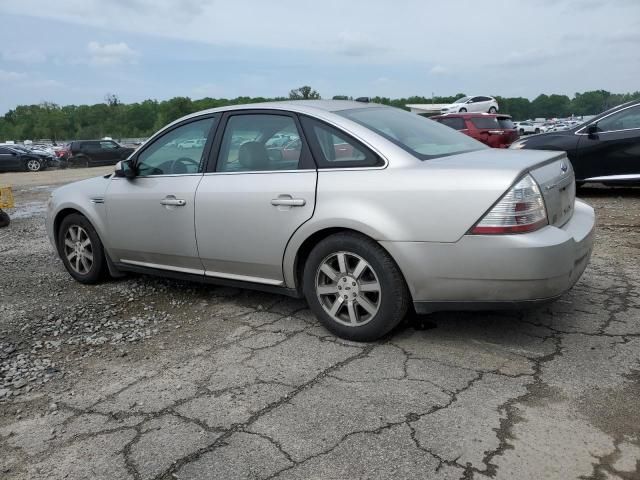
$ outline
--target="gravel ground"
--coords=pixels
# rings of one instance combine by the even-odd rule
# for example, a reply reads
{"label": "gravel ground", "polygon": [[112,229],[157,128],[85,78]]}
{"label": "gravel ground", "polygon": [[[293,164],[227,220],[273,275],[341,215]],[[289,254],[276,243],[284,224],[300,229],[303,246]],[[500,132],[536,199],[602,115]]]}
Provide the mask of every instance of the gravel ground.
{"label": "gravel ground", "polygon": [[89,287],[71,281],[46,238],[43,223],[44,203],[53,185],[111,170],[107,168],[0,175],[0,184],[12,183],[18,205],[11,226],[0,230],[0,478],[130,479],[251,478],[537,479],[640,479],[640,245],[640,189],[585,188],[578,193],[597,209],[599,224],[593,262],[577,286],[561,300],[542,309],[525,312],[448,313],[410,318],[384,340],[366,345],[339,340],[320,327],[304,302],[274,295],[137,276]]}

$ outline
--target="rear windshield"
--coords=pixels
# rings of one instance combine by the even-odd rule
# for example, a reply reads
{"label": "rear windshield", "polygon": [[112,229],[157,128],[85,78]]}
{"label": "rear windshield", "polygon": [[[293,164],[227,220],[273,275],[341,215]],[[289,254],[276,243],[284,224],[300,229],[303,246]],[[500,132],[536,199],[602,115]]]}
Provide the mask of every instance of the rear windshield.
{"label": "rear windshield", "polygon": [[476,128],[481,129],[494,129],[501,128],[496,117],[472,117],[470,120]]}
{"label": "rear windshield", "polygon": [[404,149],[418,158],[424,160],[489,148],[483,144],[455,130],[426,118],[399,109],[386,107],[371,107],[367,108],[344,110],[337,113],[364,126],[380,135]]}
{"label": "rear windshield", "polygon": [[440,118],[435,120],[438,122],[451,128],[458,130],[462,130],[466,128],[465,122],[463,118],[459,117],[450,117],[448,118]]}
{"label": "rear windshield", "polygon": [[498,118],[498,122],[500,126],[500,128],[505,129],[515,129],[515,126],[513,121],[509,118]]}

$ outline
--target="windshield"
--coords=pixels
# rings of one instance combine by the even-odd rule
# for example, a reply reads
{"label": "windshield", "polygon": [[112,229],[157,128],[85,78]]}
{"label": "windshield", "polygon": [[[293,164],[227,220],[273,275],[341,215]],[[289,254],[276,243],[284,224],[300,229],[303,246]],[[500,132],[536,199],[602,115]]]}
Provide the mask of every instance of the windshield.
{"label": "windshield", "polygon": [[353,109],[341,111],[337,113],[370,129],[422,160],[484,149],[488,147],[470,137],[437,122],[399,109],[384,107],[374,108]]}
{"label": "windshield", "polygon": [[454,103],[458,104],[460,103],[464,103],[466,102],[471,98],[466,96],[461,98],[460,98],[453,102]]}

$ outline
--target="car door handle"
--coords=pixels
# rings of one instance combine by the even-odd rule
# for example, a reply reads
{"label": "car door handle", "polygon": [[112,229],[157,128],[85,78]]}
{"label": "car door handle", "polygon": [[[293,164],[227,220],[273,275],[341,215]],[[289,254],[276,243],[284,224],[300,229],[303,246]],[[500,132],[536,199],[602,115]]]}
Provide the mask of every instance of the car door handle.
{"label": "car door handle", "polygon": [[178,199],[174,197],[167,197],[160,201],[161,206],[162,205],[167,206],[185,206],[186,204],[186,200],[180,199]]}
{"label": "car door handle", "polygon": [[271,205],[276,206],[287,206],[292,207],[296,206],[300,207],[306,205],[306,200],[299,198],[293,198],[289,196],[287,197],[279,197],[271,200]]}

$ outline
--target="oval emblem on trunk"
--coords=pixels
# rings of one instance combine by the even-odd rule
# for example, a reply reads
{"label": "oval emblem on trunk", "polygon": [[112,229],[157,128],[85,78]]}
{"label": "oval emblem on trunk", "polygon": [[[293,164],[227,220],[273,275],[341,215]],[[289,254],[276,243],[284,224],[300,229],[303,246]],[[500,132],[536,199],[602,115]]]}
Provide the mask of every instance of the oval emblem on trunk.
{"label": "oval emblem on trunk", "polygon": [[560,165],[560,168],[563,173],[566,173],[568,170],[568,166],[563,160]]}

